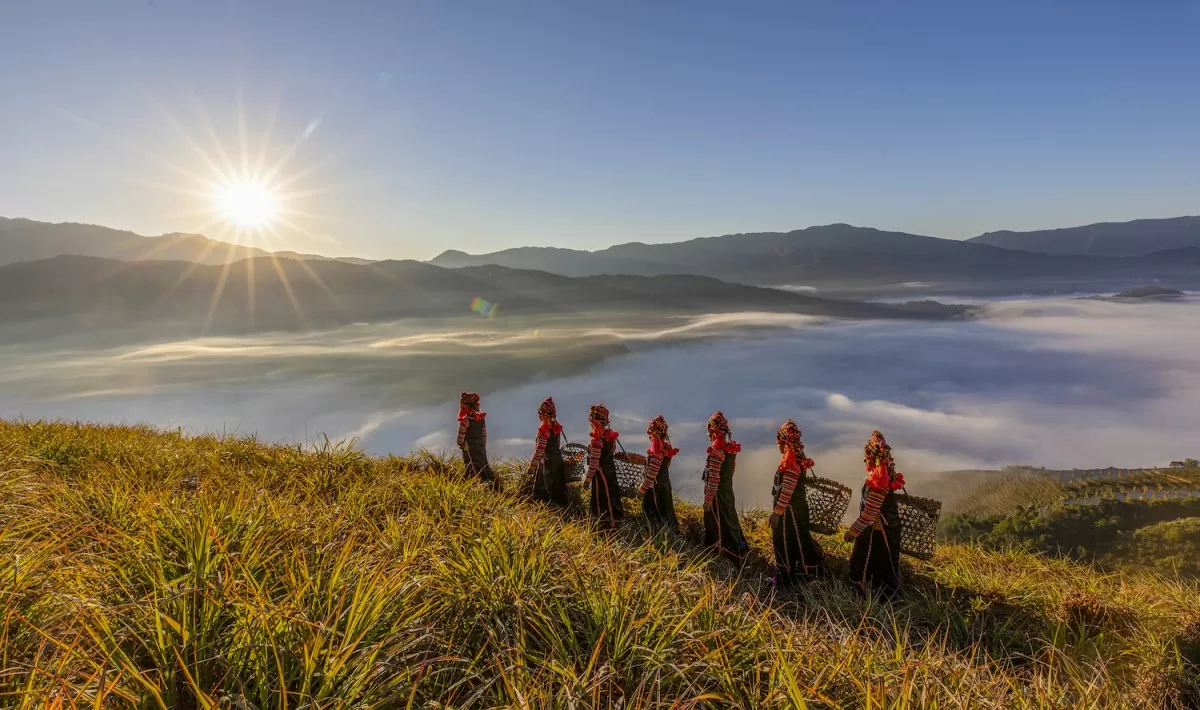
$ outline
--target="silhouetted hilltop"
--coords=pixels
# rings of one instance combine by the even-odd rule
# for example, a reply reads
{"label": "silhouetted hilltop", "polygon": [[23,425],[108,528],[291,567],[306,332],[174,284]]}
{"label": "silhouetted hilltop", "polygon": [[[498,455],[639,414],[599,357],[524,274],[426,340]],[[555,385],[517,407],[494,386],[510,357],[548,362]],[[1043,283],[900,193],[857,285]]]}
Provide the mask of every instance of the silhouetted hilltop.
{"label": "silhouetted hilltop", "polygon": [[1103,223],[1067,228],[1024,232],[1000,231],[986,233],[970,240],[975,243],[1049,254],[1076,255],[1135,256],[1188,247],[1200,247],[1200,215],[1164,219],[1144,219],[1118,223]]}

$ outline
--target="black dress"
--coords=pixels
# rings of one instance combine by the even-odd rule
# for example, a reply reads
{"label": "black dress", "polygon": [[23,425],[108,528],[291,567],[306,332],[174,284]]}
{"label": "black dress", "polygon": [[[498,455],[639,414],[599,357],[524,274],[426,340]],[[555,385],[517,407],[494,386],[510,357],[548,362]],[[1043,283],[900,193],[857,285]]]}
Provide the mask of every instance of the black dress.
{"label": "black dress", "polygon": [[[604,437],[599,454],[599,467],[591,481],[590,506],[591,514],[605,526],[615,528],[618,521],[624,518],[621,495],[614,462],[615,442]],[[593,455],[589,446],[589,455]]]}
{"label": "black dress", "polygon": [[568,499],[565,464],[561,450],[561,431],[551,430],[547,437],[543,457],[540,464],[535,467],[533,472],[532,495],[534,499],[563,508],[568,507]]}
{"label": "black dress", "polygon": [[[876,523],[856,537],[850,563],[850,577],[864,592],[869,587],[886,598],[894,597],[900,591],[900,556],[902,525],[894,493],[888,492],[880,503]],[[860,511],[867,509],[871,489],[864,485],[860,505]]]}
{"label": "black dress", "polygon": [[[802,469],[798,474],[790,474],[781,468],[776,471],[772,492],[776,515],[772,520],[772,536],[778,583],[786,585],[806,576],[822,576],[825,571],[823,550],[813,538],[810,529],[810,518],[804,482],[806,474]],[[781,496],[790,495],[781,514],[779,510]]]}
{"label": "black dress", "polygon": [[[709,464],[706,468],[706,489],[713,486],[712,476],[717,475],[715,495],[711,511],[704,511],[705,531],[704,543],[706,547],[715,547],[718,552],[739,562],[747,552],[749,547],[741,528],[736,506],[733,488],[733,476],[735,472],[736,453],[724,452],[711,452],[709,456]],[[714,455],[721,459],[718,469],[714,464]]]}
{"label": "black dress", "polygon": [[653,476],[653,484],[643,495],[642,504],[644,515],[652,527],[664,527],[675,533],[680,532],[673,504],[673,497],[669,474],[669,468],[672,458],[658,454],[649,454],[648,459],[648,469],[656,469],[656,473],[647,474]]}
{"label": "black dress", "polygon": [[486,450],[486,425],[484,420],[471,418],[466,429],[462,451],[465,468],[468,476],[472,476],[491,484],[493,488],[500,490],[501,482],[494,474],[488,462]]}

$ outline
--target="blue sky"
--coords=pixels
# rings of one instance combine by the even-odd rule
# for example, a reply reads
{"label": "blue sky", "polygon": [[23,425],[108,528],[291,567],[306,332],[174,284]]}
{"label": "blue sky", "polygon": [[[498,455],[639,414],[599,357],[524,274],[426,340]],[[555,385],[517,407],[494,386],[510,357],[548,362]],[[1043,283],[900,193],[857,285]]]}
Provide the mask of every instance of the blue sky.
{"label": "blue sky", "polygon": [[367,256],[427,258],[449,247],[478,252],[528,244],[582,248],[844,222],[962,239],[992,229],[1033,229],[1101,221],[1200,213],[1200,2],[622,2],[239,0],[4,0],[0,19],[0,215],[99,223],[149,234],[200,229],[213,237],[221,231],[197,185],[223,164],[219,144],[237,167],[244,142],[249,166],[274,164],[294,145],[275,181],[288,179],[290,219],[271,243],[281,248]]}

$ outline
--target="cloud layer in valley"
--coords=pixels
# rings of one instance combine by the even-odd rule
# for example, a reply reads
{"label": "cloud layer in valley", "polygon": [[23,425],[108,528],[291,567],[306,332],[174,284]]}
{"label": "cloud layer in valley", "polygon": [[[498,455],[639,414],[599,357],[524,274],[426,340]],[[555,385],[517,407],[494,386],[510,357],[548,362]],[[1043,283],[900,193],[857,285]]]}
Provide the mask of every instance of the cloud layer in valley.
{"label": "cloud layer in valley", "polygon": [[642,449],[646,419],[663,412],[683,453],[673,472],[677,490],[693,497],[698,491],[706,419],[715,408],[726,412],[746,450],[738,466],[738,491],[746,505],[766,501],[776,460],[774,430],[787,416],[797,419],[819,472],[854,484],[861,480],[861,447],[874,426],[886,432],[918,493],[923,472],[1029,463],[1055,468],[1153,465],[1200,453],[1200,303],[1116,303],[1081,299],[992,302],[980,320],[938,323],[890,322],[824,322],[803,318],[742,314],[672,322],[551,324],[426,331],[410,325],[362,326],[324,334],[166,343],[148,348],[71,350],[50,354],[17,348],[5,354],[12,365],[0,378],[0,415],[147,422],[199,430],[234,430],[276,439],[356,437],[369,452],[452,447],[454,403],[459,388],[486,391],[492,454],[498,456],[528,456],[538,401],[553,394],[570,439],[584,440],[587,406],[596,401],[608,403],[627,449]]}

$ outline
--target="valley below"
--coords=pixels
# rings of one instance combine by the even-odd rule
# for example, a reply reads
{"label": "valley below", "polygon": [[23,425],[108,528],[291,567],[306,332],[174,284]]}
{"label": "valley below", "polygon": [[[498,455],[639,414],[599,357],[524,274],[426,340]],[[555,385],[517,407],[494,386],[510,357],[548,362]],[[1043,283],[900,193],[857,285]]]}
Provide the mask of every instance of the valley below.
{"label": "valley below", "polygon": [[919,493],[922,479],[942,471],[1030,464],[1060,468],[1165,465],[1171,459],[1195,455],[1195,431],[1200,430],[1200,366],[1191,355],[1200,344],[1200,309],[1191,295],[1182,302],[1121,303],[1070,298],[980,300],[975,316],[965,320],[853,320],[779,312],[647,315],[624,312],[400,320],[311,331],[183,338],[122,330],[21,339],[10,329],[0,350],[7,365],[0,375],[0,417],[156,424],[196,432],[236,432],[274,441],[355,440],[355,446],[374,454],[453,449],[454,403],[460,390],[480,390],[489,413],[490,452],[498,458],[529,456],[537,402],[554,395],[569,440],[584,439],[588,405],[601,400],[610,407],[627,450],[643,448],[645,421],[665,413],[681,452],[675,489],[685,498],[699,495],[705,421],[712,410],[723,409],[747,452],[739,463],[738,501],[754,507],[768,500],[775,458],[774,430],[788,416],[799,422],[819,473],[857,486],[861,479],[861,447],[873,427],[883,429],[895,444],[899,463]]}

